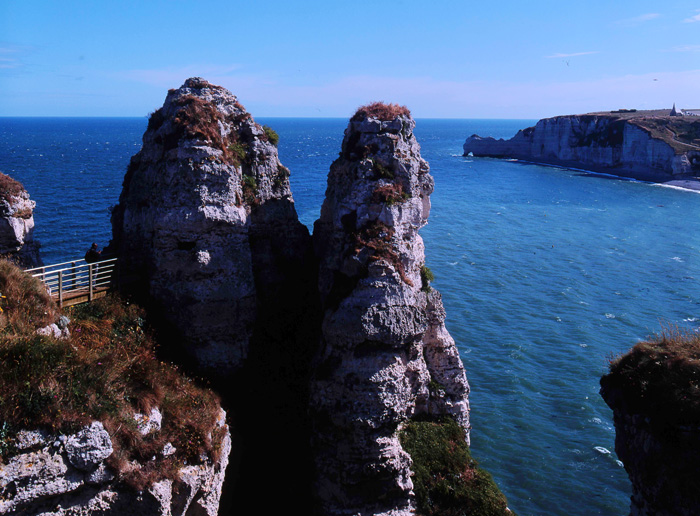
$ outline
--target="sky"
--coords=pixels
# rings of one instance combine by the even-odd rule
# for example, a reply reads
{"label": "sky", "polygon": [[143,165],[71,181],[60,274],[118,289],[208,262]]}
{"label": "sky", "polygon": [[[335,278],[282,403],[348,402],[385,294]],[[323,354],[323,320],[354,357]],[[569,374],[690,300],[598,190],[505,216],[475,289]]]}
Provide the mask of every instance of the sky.
{"label": "sky", "polygon": [[265,1],[169,0],[110,1],[0,0],[0,116],[144,116],[161,106],[168,89],[179,87],[187,77],[199,76],[229,89],[255,117],[349,117],[358,106],[377,100],[407,105],[416,118],[540,118],[558,115],[624,108],[651,109],[671,107],[700,108],[700,1],[597,0],[549,0],[476,2],[443,0]]}

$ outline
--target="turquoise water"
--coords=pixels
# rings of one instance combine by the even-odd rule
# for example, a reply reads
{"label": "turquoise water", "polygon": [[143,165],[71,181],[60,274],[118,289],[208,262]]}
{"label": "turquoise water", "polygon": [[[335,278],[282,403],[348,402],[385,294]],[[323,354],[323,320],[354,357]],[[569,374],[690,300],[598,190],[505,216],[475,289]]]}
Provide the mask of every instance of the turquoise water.
{"label": "turquoise water", "polygon": [[[437,183],[429,223],[423,230],[428,264],[437,276],[434,284],[443,294],[448,327],[459,346],[472,388],[472,453],[494,474],[518,515],[606,515],[627,514],[631,485],[613,453],[614,435],[611,413],[598,394],[598,380],[609,360],[665,324],[694,328],[700,325],[700,194],[525,163],[461,157],[461,143],[472,133],[507,138],[533,121],[473,120],[417,120],[416,134]],[[38,205],[35,218],[45,260],[49,263],[83,255],[92,240],[104,245],[110,238],[108,207],[116,203],[129,157],[138,150],[146,119],[0,119],[0,170],[23,182]],[[337,157],[346,121],[330,119],[259,119],[279,131],[281,161],[292,170],[292,187],[301,221],[310,226],[318,216],[330,163]]]}

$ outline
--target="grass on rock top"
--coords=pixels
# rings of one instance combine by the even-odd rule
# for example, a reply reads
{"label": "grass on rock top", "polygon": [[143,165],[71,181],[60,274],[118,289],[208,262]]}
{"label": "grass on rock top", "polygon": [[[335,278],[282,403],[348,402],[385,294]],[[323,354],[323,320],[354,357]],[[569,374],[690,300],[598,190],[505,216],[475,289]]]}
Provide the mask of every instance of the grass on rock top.
{"label": "grass on rock top", "polygon": [[[71,320],[69,339],[61,340],[35,334],[36,328],[48,323],[58,312],[40,283],[7,262],[0,262],[0,288],[4,288],[3,309],[0,331],[0,419],[4,423],[4,441],[0,449],[0,463],[11,455],[13,433],[21,429],[43,429],[53,433],[72,433],[95,420],[102,421],[111,437],[114,451],[106,462],[121,475],[121,479],[141,490],[161,478],[174,478],[182,464],[198,464],[202,453],[216,458],[223,431],[216,426],[220,404],[216,396],[179,372],[175,366],[161,362],[156,356],[156,344],[147,326],[144,310],[113,295],[91,303],[76,306],[66,312]],[[142,436],[133,417],[135,413],[149,414],[152,407],[158,407],[163,415],[162,430]],[[176,453],[166,457],[161,452],[168,441],[177,449]],[[140,463],[141,467],[134,468],[132,461]]]}
{"label": "grass on rock top", "polygon": [[700,424],[700,334],[671,328],[664,331],[650,340],[638,343],[626,354],[610,362],[610,373],[601,379],[601,384],[607,392],[618,391],[629,408],[636,413],[648,415],[665,423],[678,424]]}
{"label": "grass on rock top", "polygon": [[405,116],[410,117],[411,115],[410,111],[406,106],[402,106],[394,103],[375,102],[359,107],[351,119],[353,121],[361,121],[370,118],[374,118],[383,121],[389,121],[393,120],[399,116]]}

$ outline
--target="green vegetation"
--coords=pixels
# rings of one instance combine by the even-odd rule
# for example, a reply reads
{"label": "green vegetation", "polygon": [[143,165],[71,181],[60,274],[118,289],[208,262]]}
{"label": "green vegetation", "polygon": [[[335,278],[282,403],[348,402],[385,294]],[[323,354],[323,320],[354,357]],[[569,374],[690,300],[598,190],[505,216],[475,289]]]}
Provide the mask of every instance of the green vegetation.
{"label": "green vegetation", "polygon": [[610,373],[601,379],[602,388],[609,393],[616,392],[620,393],[629,411],[650,416],[659,421],[672,424],[692,423],[697,424],[700,420],[700,334],[673,328],[665,330],[648,341],[637,343],[627,354],[610,361]]}
{"label": "green vegetation", "polygon": [[231,158],[235,165],[238,166],[245,160],[247,153],[247,146],[240,142],[236,141],[229,145],[228,149],[231,153]]}
{"label": "green vegetation", "polygon": [[264,124],[263,129],[265,134],[269,142],[276,146],[278,145],[279,141],[279,136],[277,132],[275,131],[270,127]]}
{"label": "green vegetation", "polygon": [[385,166],[380,162],[374,158],[370,158],[373,166],[373,169],[378,179],[385,179],[390,180],[394,179],[395,175],[393,171]]}
{"label": "green vegetation", "polygon": [[507,509],[507,501],[489,473],[479,467],[471,455],[465,440],[464,430],[452,419],[447,417],[438,421],[413,421],[408,423],[400,433],[400,442],[405,451],[409,453],[413,461],[413,481],[417,504],[417,514],[424,516],[466,516],[470,515],[489,516],[515,515]]}
{"label": "green vegetation", "polygon": [[422,281],[421,290],[427,293],[431,291],[430,282],[434,281],[435,277],[433,273],[430,268],[423,264],[420,269],[421,281]]}
{"label": "green vegetation", "polygon": [[278,189],[285,185],[285,181],[289,178],[290,174],[290,170],[286,167],[278,163],[277,170],[278,173],[274,180],[274,184]]}
{"label": "green vegetation", "polygon": [[[0,463],[12,453],[12,430],[42,428],[51,432],[72,433],[94,420],[101,420],[112,438],[114,453],[106,460],[129,484],[141,489],[162,478],[174,478],[185,460],[190,464],[199,463],[201,454],[216,455],[221,436],[216,424],[220,405],[217,397],[181,374],[174,366],[160,362],[155,355],[156,344],[148,329],[143,310],[115,296],[110,296],[88,304],[78,305],[69,310],[71,338],[63,340],[35,334],[36,328],[54,321],[59,313],[41,283],[7,262],[0,262],[0,287],[6,297],[0,323],[0,419]],[[148,414],[153,407],[158,407],[163,415],[162,430],[141,436],[134,419],[135,412]],[[165,458],[161,452],[168,441],[177,449],[175,454]],[[126,466],[134,459],[144,465],[137,470]]]}
{"label": "green vegetation", "polygon": [[258,187],[256,177],[251,175],[243,174],[242,179],[242,186],[244,201],[251,205],[256,204],[257,200]]}

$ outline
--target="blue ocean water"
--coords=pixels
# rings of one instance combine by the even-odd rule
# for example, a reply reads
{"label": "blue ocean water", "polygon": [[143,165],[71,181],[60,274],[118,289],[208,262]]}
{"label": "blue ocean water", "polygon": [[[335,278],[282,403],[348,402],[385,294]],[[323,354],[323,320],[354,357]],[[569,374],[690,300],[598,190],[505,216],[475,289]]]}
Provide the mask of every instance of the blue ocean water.
{"label": "blue ocean water", "polygon": [[[577,171],[509,161],[461,157],[461,143],[472,133],[506,138],[534,121],[484,120],[417,120],[416,134],[436,182],[429,225],[423,229],[428,264],[436,275],[434,286],[442,292],[448,318],[447,325],[459,347],[472,386],[472,454],[492,473],[508,497],[512,509],[519,515],[626,515],[631,489],[626,473],[616,461],[611,413],[598,394],[600,376],[605,372],[608,360],[667,324],[695,329],[700,323],[700,195],[644,183],[592,175]],[[109,206],[116,204],[129,157],[139,150],[146,118],[72,119],[0,118],[0,170],[21,181],[37,203],[35,220],[45,262],[52,263],[82,256],[92,240],[104,246],[110,239]],[[280,133],[279,158],[292,170],[292,187],[301,221],[310,226],[319,214],[329,167],[338,154],[346,121],[338,119],[258,119]]]}

